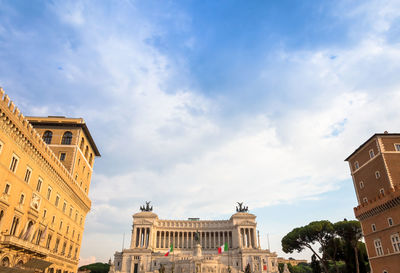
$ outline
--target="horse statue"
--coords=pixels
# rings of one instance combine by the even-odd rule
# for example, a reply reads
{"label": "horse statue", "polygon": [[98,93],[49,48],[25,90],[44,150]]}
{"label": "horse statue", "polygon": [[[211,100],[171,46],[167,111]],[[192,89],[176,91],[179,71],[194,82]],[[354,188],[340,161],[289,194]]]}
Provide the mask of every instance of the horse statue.
{"label": "horse statue", "polygon": [[243,206],[243,202],[237,202],[238,206],[236,206],[236,212],[248,212],[248,206]]}
{"label": "horse statue", "polygon": [[143,211],[149,212],[153,210],[153,206],[150,206],[151,201],[145,201],[146,205],[140,206],[140,210]]}

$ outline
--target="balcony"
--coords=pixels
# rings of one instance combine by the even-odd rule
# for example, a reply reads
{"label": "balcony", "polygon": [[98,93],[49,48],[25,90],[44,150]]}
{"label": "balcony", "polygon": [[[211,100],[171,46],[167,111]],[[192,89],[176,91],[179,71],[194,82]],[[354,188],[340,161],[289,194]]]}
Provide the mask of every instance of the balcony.
{"label": "balcony", "polygon": [[17,250],[23,251],[43,258],[47,256],[49,251],[49,250],[43,247],[30,242],[11,235],[6,235],[1,237],[0,244],[6,247],[8,247]]}

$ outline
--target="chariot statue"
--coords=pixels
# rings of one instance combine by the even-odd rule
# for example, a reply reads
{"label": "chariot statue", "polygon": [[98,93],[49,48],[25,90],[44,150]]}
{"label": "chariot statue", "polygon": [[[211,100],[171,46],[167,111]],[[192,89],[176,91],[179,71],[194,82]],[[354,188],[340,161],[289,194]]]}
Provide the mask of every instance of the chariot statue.
{"label": "chariot statue", "polygon": [[243,202],[237,202],[238,206],[236,206],[236,212],[248,212],[248,206],[243,206]]}
{"label": "chariot statue", "polygon": [[151,212],[153,210],[153,206],[150,206],[151,201],[145,201],[146,205],[140,206],[140,210],[142,211]]}

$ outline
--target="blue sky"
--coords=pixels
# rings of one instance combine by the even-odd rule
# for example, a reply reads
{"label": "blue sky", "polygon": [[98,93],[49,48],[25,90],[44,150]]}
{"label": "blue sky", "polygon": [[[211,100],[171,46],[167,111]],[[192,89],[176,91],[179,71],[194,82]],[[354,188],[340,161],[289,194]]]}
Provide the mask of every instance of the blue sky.
{"label": "blue sky", "polygon": [[257,216],[263,247],[267,247],[267,233],[271,241],[271,250],[287,257],[309,258],[309,253],[283,255],[279,240],[293,228],[318,219],[338,220],[354,218],[352,208],[357,204],[347,164],[343,160],[374,132],[398,132],[400,85],[400,4],[396,1],[98,1],[0,1],[0,84],[26,115],[61,115],[85,118],[103,156],[96,161],[90,196],[93,201],[92,211],[88,215],[81,253],[81,262],[105,261],[120,249],[124,232],[128,243],[132,215],[145,200],[151,200],[160,218],[184,219],[188,217],[200,217],[204,219],[227,219],[234,211],[235,201],[244,201]]}

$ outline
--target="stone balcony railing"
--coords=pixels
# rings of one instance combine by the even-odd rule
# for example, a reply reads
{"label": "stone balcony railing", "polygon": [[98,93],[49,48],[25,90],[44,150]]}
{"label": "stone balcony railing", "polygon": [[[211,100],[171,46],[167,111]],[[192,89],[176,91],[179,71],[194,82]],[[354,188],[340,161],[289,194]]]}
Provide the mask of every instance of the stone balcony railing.
{"label": "stone balcony railing", "polygon": [[41,246],[19,238],[11,235],[4,235],[0,237],[0,244],[2,245],[20,249],[25,251],[26,252],[35,254],[44,257],[48,256],[49,250]]}

